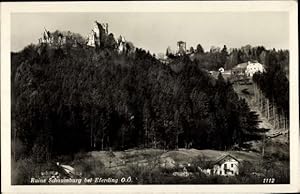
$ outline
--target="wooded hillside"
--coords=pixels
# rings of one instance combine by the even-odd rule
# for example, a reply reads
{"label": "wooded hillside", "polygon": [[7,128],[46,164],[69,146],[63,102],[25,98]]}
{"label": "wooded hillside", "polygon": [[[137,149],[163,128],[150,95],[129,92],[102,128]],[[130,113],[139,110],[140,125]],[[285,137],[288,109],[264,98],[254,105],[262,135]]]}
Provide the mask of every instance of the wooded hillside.
{"label": "wooded hillside", "polygon": [[46,45],[39,46],[31,45],[18,53],[12,53],[12,129],[13,155],[16,160],[32,155],[36,160],[49,160],[54,155],[75,153],[79,151],[100,150],[122,150],[130,148],[157,148],[172,149],[180,147],[195,148],[227,149],[236,144],[241,144],[245,141],[259,138],[257,115],[250,110],[245,100],[238,98],[230,83],[224,80],[221,73],[216,81],[199,67],[199,62],[190,60],[187,56],[176,59],[169,66],[161,63],[148,52],[142,49],[137,49],[132,53],[118,53],[115,48],[107,47],[97,50],[90,48],[63,48],[54,49]]}

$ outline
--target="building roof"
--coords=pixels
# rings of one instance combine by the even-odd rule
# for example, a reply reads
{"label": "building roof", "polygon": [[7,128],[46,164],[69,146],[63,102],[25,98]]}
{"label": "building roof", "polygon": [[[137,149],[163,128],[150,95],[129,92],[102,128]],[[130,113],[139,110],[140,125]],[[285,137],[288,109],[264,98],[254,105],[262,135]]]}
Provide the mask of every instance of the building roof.
{"label": "building roof", "polygon": [[242,69],[246,69],[248,65],[259,64],[263,66],[264,68],[264,65],[260,63],[256,60],[252,60],[254,61],[250,61],[242,63],[241,63],[232,68],[233,70]]}
{"label": "building roof", "polygon": [[229,154],[225,154],[227,155],[224,155],[219,158],[215,161],[214,160],[213,164],[221,163],[220,162],[227,158],[231,158],[237,161],[238,162],[240,162],[238,159],[233,156]]}

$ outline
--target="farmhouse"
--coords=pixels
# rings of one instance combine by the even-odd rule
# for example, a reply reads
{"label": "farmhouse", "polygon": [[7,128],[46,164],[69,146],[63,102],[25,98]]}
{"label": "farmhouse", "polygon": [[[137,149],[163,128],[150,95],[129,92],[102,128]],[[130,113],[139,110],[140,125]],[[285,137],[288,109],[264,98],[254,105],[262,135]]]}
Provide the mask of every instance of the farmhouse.
{"label": "farmhouse", "polygon": [[231,73],[232,75],[236,75],[240,76],[241,75],[245,75],[245,74],[247,67],[248,63],[241,63],[236,66],[232,68]]}
{"label": "farmhouse", "polygon": [[248,77],[252,77],[256,72],[261,72],[261,74],[264,70],[264,69],[263,65],[259,63],[256,61],[252,63],[248,61],[248,66],[247,64],[246,70],[245,72]]}
{"label": "farmhouse", "polygon": [[234,157],[228,154],[220,158],[216,161],[214,162],[213,169],[213,173],[219,175],[227,176],[231,176],[238,175],[239,173],[239,164],[240,162]]}
{"label": "farmhouse", "polygon": [[239,174],[239,160],[232,156],[228,154],[226,155],[220,157],[220,158],[213,162],[211,168],[207,169],[200,169],[204,174],[211,175],[230,176],[234,176]]}
{"label": "farmhouse", "polygon": [[231,73],[233,75],[241,76],[241,75],[249,77],[251,77],[257,72],[264,72],[264,66],[256,61],[252,62],[248,61],[248,62],[238,64],[238,65],[232,68]]}

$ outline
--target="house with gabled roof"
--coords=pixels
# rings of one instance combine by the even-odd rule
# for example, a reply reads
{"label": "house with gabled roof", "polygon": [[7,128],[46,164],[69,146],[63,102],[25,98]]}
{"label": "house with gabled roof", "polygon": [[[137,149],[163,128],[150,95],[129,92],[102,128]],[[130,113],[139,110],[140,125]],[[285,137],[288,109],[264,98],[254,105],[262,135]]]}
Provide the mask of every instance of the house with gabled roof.
{"label": "house with gabled roof", "polygon": [[264,66],[257,61],[249,62],[248,60],[248,66],[247,64],[246,70],[245,72],[247,76],[251,77],[257,72],[263,73],[265,70]]}
{"label": "house with gabled roof", "polygon": [[231,73],[233,75],[245,75],[246,73],[246,71],[248,64],[246,61],[245,63],[241,63],[232,68]]}
{"label": "house with gabled roof", "polygon": [[257,61],[249,61],[247,62],[241,63],[232,68],[231,73],[233,75],[244,75],[250,77],[251,77],[257,72],[261,72],[262,74],[265,70],[264,65],[261,64]]}
{"label": "house with gabled roof", "polygon": [[228,154],[220,157],[220,158],[213,162],[213,169],[212,167],[213,174],[218,175],[227,176],[231,176],[238,175],[239,173],[239,167],[240,161],[236,158],[233,156],[229,154]]}
{"label": "house with gabled roof", "polygon": [[206,169],[202,169],[198,167],[200,171],[207,175],[211,175],[230,176],[234,176],[239,174],[239,167],[240,161],[236,158],[233,156],[229,154],[227,154],[220,157],[216,160],[211,162],[210,168]]}

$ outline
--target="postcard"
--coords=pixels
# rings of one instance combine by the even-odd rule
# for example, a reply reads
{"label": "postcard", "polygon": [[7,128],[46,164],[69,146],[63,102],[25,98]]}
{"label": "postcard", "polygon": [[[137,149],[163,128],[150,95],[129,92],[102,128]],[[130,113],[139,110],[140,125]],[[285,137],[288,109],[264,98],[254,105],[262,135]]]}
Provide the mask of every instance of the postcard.
{"label": "postcard", "polygon": [[196,192],[295,192],[299,191],[299,131],[297,3],[293,1],[173,2],[41,2],[1,3],[1,136],[2,192],[114,192]]}

